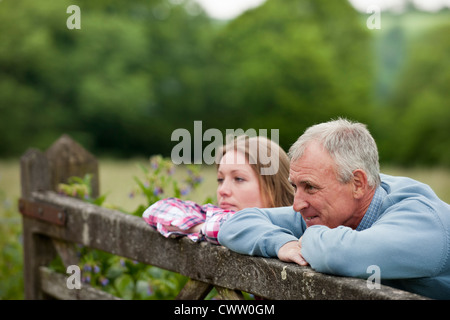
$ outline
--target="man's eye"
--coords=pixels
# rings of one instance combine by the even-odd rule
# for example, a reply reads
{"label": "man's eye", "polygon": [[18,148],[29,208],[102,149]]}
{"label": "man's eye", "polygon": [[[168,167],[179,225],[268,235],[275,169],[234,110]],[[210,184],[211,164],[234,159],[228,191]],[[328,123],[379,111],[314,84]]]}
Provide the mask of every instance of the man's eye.
{"label": "man's eye", "polygon": [[297,190],[297,186],[295,184],[291,183],[291,184],[295,191]]}
{"label": "man's eye", "polygon": [[307,193],[312,193],[316,191],[317,191],[318,188],[313,185],[309,184],[305,184],[305,191],[309,192]]}

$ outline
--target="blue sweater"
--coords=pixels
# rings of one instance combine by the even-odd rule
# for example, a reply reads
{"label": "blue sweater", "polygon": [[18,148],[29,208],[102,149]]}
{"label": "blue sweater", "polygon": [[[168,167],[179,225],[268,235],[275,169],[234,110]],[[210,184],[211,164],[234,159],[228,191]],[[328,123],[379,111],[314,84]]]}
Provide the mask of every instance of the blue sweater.
{"label": "blue sweater", "polygon": [[382,184],[377,190],[369,208],[356,230],[342,226],[332,229],[325,226],[312,226],[308,228],[301,216],[290,207],[263,209],[252,208],[240,211],[222,224],[218,237],[220,243],[239,253],[269,257],[276,257],[281,246],[290,241],[296,241],[302,236],[302,254],[314,270],[319,272],[367,279],[373,273],[368,273],[368,267],[374,265],[380,268],[381,283],[436,299],[450,299],[450,206],[438,198],[431,188],[424,184],[408,178],[381,175]]}

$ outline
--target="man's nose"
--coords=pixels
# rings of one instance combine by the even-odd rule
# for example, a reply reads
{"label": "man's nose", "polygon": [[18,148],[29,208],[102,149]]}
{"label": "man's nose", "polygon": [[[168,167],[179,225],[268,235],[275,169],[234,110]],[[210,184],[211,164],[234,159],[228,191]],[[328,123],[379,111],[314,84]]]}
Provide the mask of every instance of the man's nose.
{"label": "man's nose", "polygon": [[293,208],[296,212],[300,212],[305,209],[309,206],[309,204],[305,199],[301,193],[302,192],[296,191],[294,198]]}

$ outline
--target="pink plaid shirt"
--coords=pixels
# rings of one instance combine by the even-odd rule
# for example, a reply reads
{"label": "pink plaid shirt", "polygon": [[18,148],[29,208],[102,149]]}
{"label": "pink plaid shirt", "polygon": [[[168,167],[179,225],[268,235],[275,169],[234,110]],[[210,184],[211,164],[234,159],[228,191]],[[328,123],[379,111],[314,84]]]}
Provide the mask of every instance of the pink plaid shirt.
{"label": "pink plaid shirt", "polygon": [[[217,238],[221,223],[229,218],[235,211],[222,209],[212,204],[200,205],[192,201],[182,200],[175,198],[166,198],[155,203],[146,209],[143,214],[143,219],[151,226],[157,229],[163,236],[168,237],[172,235],[185,235],[193,241],[201,241],[205,240],[218,245],[219,243]],[[204,224],[200,232],[196,233],[179,232],[169,231],[166,226],[173,226],[183,230],[187,230],[203,222]]]}

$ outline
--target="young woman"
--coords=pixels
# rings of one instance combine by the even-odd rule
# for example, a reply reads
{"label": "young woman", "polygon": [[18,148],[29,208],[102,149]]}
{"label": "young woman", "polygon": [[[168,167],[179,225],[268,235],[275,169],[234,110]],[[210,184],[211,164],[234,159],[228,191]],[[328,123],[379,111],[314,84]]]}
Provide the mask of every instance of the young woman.
{"label": "young woman", "polygon": [[221,148],[218,154],[217,162],[217,179],[218,183],[217,192],[217,206],[212,204],[200,205],[192,201],[185,201],[174,198],[160,200],[145,210],[143,217],[148,224],[155,228],[163,235],[167,237],[173,234],[178,235],[186,235],[194,241],[205,240],[219,245],[217,237],[221,222],[227,219],[236,212],[245,208],[254,207],[266,208],[273,207],[292,206],[294,190],[288,180],[289,172],[289,160],[287,155],[281,147],[269,139],[260,136],[256,137],[241,136]]}

